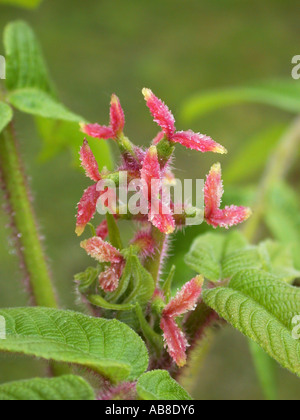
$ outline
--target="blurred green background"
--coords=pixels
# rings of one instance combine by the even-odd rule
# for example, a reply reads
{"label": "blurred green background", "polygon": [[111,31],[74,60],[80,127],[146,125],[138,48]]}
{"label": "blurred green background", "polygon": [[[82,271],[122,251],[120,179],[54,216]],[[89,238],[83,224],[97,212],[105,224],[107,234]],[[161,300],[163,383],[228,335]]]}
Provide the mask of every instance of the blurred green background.
{"label": "blurred green background", "polygon": [[[127,116],[126,132],[133,141],[145,145],[157,134],[157,128],[152,122],[140,91],[145,85],[166,101],[176,116],[178,129],[190,128],[208,134],[228,148],[230,154],[225,157],[203,155],[178,148],[176,165],[178,178],[203,177],[211,165],[220,159],[225,170],[230,167],[230,163],[256,134],[277,124],[287,125],[292,119],[292,115],[266,106],[244,105],[221,110],[188,124],[181,116],[182,103],[189,97],[204,90],[244,85],[260,80],[276,78],[290,79],[292,57],[299,53],[299,2],[295,0],[209,0],[110,0],[45,0],[39,9],[30,12],[0,4],[0,32],[9,21],[22,18],[29,22],[40,40],[47,62],[61,98],[68,107],[92,121],[107,123],[110,95],[113,91],[120,97]],[[42,144],[31,119],[19,114],[17,128],[26,167],[34,194],[35,205],[55,283],[63,308],[77,308],[73,282],[74,274],[84,269],[90,262],[79,246],[79,241],[74,232],[76,204],[88,182],[71,164],[72,160],[68,151],[44,163],[39,160]],[[228,327],[217,339],[201,373],[194,397],[201,399],[261,399],[262,395],[256,379],[246,340]],[[9,239],[8,220],[2,211],[0,218],[0,307],[18,306],[28,304],[17,259]],[[0,382],[31,377],[42,372],[45,364],[16,357],[0,356]],[[300,381],[279,367],[278,374],[281,399],[300,399]],[[173,243],[172,254],[185,255],[192,239],[203,228],[192,228]],[[177,282],[184,281],[192,274],[189,269],[180,269]],[[262,172],[258,171],[250,181],[254,184],[259,181]],[[290,178],[297,189],[297,172]],[[132,227],[125,225],[125,231],[130,232]]]}

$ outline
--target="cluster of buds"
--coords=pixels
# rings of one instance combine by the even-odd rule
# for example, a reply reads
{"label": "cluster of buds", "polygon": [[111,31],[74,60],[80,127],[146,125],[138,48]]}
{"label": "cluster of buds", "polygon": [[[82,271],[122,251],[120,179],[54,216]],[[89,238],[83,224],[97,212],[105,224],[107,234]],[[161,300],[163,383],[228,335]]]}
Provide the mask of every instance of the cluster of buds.
{"label": "cluster of buds", "polygon": [[[176,217],[174,210],[176,203],[164,201],[162,191],[164,185],[174,182],[175,178],[171,168],[172,158],[176,144],[204,153],[209,152],[224,154],[228,152],[225,148],[207,136],[191,131],[177,131],[174,117],[169,108],[148,89],[144,89],[143,94],[154,120],[161,129],[147,150],[137,147],[124,135],[125,117],[120,101],[115,95],[111,96],[110,121],[108,127],[95,124],[81,124],[81,130],[88,136],[103,140],[111,139],[118,144],[121,154],[121,162],[116,171],[110,172],[105,169],[101,171],[86,139],[80,151],[81,164],[86,174],[94,183],[85,190],[83,196],[78,205],[76,232],[79,237],[96,214],[98,200],[113,215],[116,224],[122,217],[137,222],[138,230],[131,244],[135,247],[142,263],[147,267],[157,263],[157,253],[164,251],[158,249],[157,237],[166,238],[184,224],[184,217]],[[169,353],[179,367],[186,363],[186,351],[188,344],[183,332],[176,323],[176,318],[193,309],[201,294],[203,278],[196,278],[185,285],[182,290],[162,311],[160,323]],[[86,252],[104,266],[99,278],[100,287],[105,293],[117,291],[126,263],[125,254],[119,249],[106,241],[109,231],[107,222],[103,221],[95,231],[96,235],[80,244]],[[248,208],[232,206],[221,209],[221,201],[224,190],[221,173],[221,166],[218,164],[213,166],[205,182],[204,197],[205,206],[204,218],[207,223],[215,228],[220,227],[228,228],[243,222],[249,218],[251,212]],[[139,180],[142,196],[147,206],[147,214],[124,214],[121,210],[122,203],[118,202],[115,208],[110,207],[109,195],[115,193],[107,188],[103,191],[98,185],[104,180],[113,180],[120,183],[120,173],[127,172],[128,190],[130,181]],[[160,290],[160,279],[155,278],[156,292]],[[183,210],[183,215],[186,210],[186,204],[179,204]],[[159,263],[164,259],[158,255]]]}

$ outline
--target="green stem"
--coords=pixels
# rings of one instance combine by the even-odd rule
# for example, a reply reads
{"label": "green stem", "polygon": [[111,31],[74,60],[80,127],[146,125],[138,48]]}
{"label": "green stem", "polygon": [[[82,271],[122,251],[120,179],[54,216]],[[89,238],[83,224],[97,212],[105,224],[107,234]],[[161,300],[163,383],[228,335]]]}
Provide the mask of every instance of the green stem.
{"label": "green stem", "polygon": [[278,146],[269,161],[256,198],[256,202],[254,206],[254,213],[245,226],[244,232],[249,241],[254,241],[256,237],[259,227],[265,213],[267,205],[268,194],[273,185],[285,178],[289,170],[297,158],[297,152],[300,141],[300,117],[298,117],[289,128],[280,141]]}
{"label": "green stem", "polygon": [[39,306],[57,308],[57,303],[55,293],[51,281],[36,222],[25,177],[23,171],[12,124],[11,124],[0,134],[0,169],[3,185],[8,199],[10,215],[17,234],[17,242],[19,246],[19,250],[28,276],[35,304]]}

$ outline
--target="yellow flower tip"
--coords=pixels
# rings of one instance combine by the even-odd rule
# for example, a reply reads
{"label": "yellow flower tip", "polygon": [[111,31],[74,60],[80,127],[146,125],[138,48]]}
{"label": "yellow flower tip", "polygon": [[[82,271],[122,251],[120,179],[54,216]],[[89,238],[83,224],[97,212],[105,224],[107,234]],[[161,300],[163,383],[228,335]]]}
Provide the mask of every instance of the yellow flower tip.
{"label": "yellow flower tip", "polygon": [[204,283],[204,277],[201,275],[199,275],[195,277],[195,281],[197,286],[199,286],[199,288],[203,288],[202,287]]}
{"label": "yellow flower tip", "polygon": [[146,101],[148,101],[151,97],[153,94],[151,90],[147,88],[144,88],[142,91],[142,92],[144,96]]}
{"label": "yellow flower tip", "polygon": [[222,146],[218,146],[217,148],[216,146],[215,153],[224,154],[222,155],[227,154],[228,154],[228,152],[226,148]]}
{"label": "yellow flower tip", "polygon": [[76,229],[75,231],[78,237],[80,237],[83,233],[85,229],[85,226],[81,225],[77,225]]}
{"label": "yellow flower tip", "polygon": [[117,96],[115,95],[117,94],[112,94],[111,99],[111,104],[119,104],[119,100]]}
{"label": "yellow flower tip", "polygon": [[179,360],[177,360],[176,363],[179,368],[183,368],[187,363],[187,359],[185,358]]}
{"label": "yellow flower tip", "polygon": [[210,172],[211,174],[214,173],[219,174],[221,171],[221,164],[219,163],[217,163],[213,165]]}
{"label": "yellow flower tip", "polygon": [[175,230],[175,227],[171,226],[169,226],[166,231],[165,234],[168,235],[173,234]]}
{"label": "yellow flower tip", "polygon": [[85,131],[86,123],[82,122],[79,123],[80,129],[83,133],[85,133]]}
{"label": "yellow flower tip", "polygon": [[246,210],[245,221],[249,219],[253,214],[253,212],[251,208],[246,208]]}

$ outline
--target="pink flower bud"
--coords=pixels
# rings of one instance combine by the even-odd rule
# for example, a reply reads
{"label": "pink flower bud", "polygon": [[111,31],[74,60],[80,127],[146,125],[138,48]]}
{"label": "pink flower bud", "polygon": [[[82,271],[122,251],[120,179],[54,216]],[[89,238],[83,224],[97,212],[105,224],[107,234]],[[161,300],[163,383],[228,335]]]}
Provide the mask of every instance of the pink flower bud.
{"label": "pink flower bud", "polygon": [[223,154],[227,154],[227,150],[224,147],[217,143],[208,136],[202,134],[196,133],[190,130],[188,131],[183,131],[177,132],[172,136],[171,141],[175,143],[178,143],[190,149],[199,151],[203,153],[207,152],[211,152]]}
{"label": "pink flower bud", "polygon": [[161,100],[156,97],[150,89],[143,89],[143,94],[145,98],[148,107],[150,111],[154,118],[154,121],[161,127],[163,131],[169,139],[173,136],[176,130],[175,125],[175,120],[173,115],[167,106]]}
{"label": "pink flower bud", "polygon": [[201,295],[204,279],[201,275],[196,277],[189,282],[185,284],[182,288],[177,294],[175,298],[171,300],[171,301],[165,308],[163,312],[163,316],[173,317],[177,317],[186,313],[194,309]]}
{"label": "pink flower bud", "polygon": [[99,171],[99,167],[97,162],[94,156],[92,151],[89,146],[87,140],[84,140],[83,146],[81,147],[80,152],[81,165],[85,170],[87,178],[88,177],[93,181],[97,182],[101,179],[101,175]]}
{"label": "pink flower bud", "polygon": [[125,116],[119,98],[115,95],[113,94],[111,99],[110,118],[110,126],[112,129],[114,133],[115,137],[121,133],[122,133],[124,128],[125,122]]}
{"label": "pink flower bud", "polygon": [[114,130],[110,127],[105,126],[101,126],[98,124],[84,124],[84,123],[80,125],[81,127],[81,131],[85,134],[91,137],[95,138],[108,140],[109,139],[114,139],[115,135]]}
{"label": "pink flower bud", "polygon": [[207,223],[215,228],[220,227],[228,228],[246,221],[252,214],[251,209],[245,207],[231,206],[224,209],[220,209],[221,201],[224,192],[222,179],[221,166],[220,164],[215,164],[212,168],[207,178],[204,191],[205,195],[205,218]]}
{"label": "pink flower bud", "polygon": [[123,261],[123,257],[119,251],[109,243],[104,241],[99,237],[94,237],[89,239],[82,242],[81,246],[90,256],[96,260],[101,263],[107,262],[114,263],[120,263]]}
{"label": "pink flower bud", "polygon": [[97,202],[101,194],[97,190],[97,184],[94,184],[85,190],[83,195],[78,205],[77,219],[76,230],[77,235],[79,236],[83,233],[86,226],[94,216],[96,210]]}
{"label": "pink flower bud", "polygon": [[184,334],[181,330],[176,323],[173,318],[165,316],[161,319],[161,323],[160,325],[163,332],[168,352],[177,365],[178,367],[182,367],[186,364],[187,358],[186,354],[186,350],[188,346],[188,343]]}

